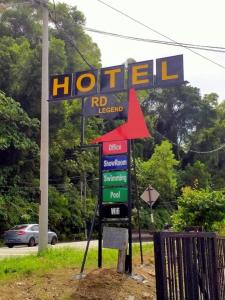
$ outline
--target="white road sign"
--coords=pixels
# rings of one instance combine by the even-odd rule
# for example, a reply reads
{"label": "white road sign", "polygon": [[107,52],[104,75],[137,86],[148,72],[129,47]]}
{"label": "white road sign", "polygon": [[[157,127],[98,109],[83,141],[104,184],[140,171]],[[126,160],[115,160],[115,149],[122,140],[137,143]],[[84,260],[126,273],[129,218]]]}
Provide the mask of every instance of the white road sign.
{"label": "white road sign", "polygon": [[159,196],[159,194],[150,184],[146,189],[141,196],[141,200],[142,199],[147,203],[151,205],[153,205],[157,200]]}

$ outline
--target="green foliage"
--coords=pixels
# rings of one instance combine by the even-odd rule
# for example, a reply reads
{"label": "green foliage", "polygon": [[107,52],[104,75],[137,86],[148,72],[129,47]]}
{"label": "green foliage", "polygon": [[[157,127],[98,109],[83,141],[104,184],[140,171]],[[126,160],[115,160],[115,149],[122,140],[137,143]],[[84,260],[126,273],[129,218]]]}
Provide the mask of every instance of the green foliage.
{"label": "green foliage", "polygon": [[[162,228],[164,224],[170,222],[170,215],[176,207],[176,198],[180,193],[179,188],[188,185],[199,189],[204,188],[220,189],[225,187],[225,149],[220,146],[224,144],[225,128],[225,102],[218,104],[218,97],[214,92],[201,98],[199,88],[183,85],[168,89],[153,89],[149,91],[139,91],[138,95],[152,138],[135,142],[135,154],[137,154],[138,183],[139,195],[150,184],[160,192],[160,199],[154,209],[154,214],[157,228]],[[16,5],[23,0],[12,0],[13,5],[1,6],[0,17],[0,94],[0,208],[0,232],[18,222],[37,221],[37,203],[39,199],[39,152],[40,130],[39,121],[33,117],[40,118],[41,96],[41,66],[42,12],[39,5]],[[84,235],[85,221],[89,228],[97,198],[98,182],[98,151],[94,149],[84,150],[80,148],[81,112],[81,100],[73,100],[49,104],[50,118],[49,197],[49,224],[61,237],[65,238]],[[84,31],[85,17],[77,8],[61,3],[49,4],[51,20],[49,26],[50,37],[49,50],[50,74],[71,73],[101,66],[101,56],[99,48]],[[121,121],[107,121],[96,118],[89,118],[86,122],[84,143],[88,143],[98,134],[104,133],[116,127]],[[151,224],[149,208],[144,204],[140,212],[142,226],[148,228]],[[85,176],[87,180],[86,205],[81,196],[81,187]],[[206,154],[191,152],[189,148],[202,152],[216,148],[220,150]],[[137,217],[134,212],[134,226],[137,226]],[[165,138],[169,139],[172,143],[166,142]],[[86,61],[80,56],[81,52]]]}
{"label": "green foliage", "polygon": [[[160,194],[160,198],[158,199],[155,207],[153,207],[154,221],[154,225],[152,224],[150,214],[150,208],[146,207],[140,211],[141,221],[141,225],[144,228],[154,227],[158,229],[162,229],[165,223],[170,223],[170,217],[175,207],[175,202],[177,190],[177,175],[176,168],[179,162],[176,160],[172,151],[172,145],[168,141],[163,141],[160,145],[155,146],[154,152],[149,160],[144,162],[139,160],[137,168],[138,170],[138,185],[140,194],[144,191],[149,184],[155,188]],[[136,226],[138,225],[135,217],[135,222]]]}
{"label": "green foliage", "polygon": [[64,3],[58,3],[55,8],[55,12],[54,14],[53,5],[49,7],[53,12],[53,16],[56,15],[57,17],[52,20],[53,25],[51,31],[56,38],[61,40],[65,42],[65,48],[67,60],[67,65],[66,72],[71,73],[77,70],[84,70],[91,68],[87,64],[82,58],[79,54],[76,48],[76,46],[86,59],[91,66],[100,67],[100,51],[97,45],[93,43],[90,37],[83,32],[82,25],[85,25],[85,19],[82,13],[78,11],[76,7],[69,6]]}
{"label": "green foliage", "polygon": [[[224,145],[225,127],[225,110],[224,103],[217,105],[217,95],[213,94],[204,97],[203,101],[204,105],[204,110],[199,112],[202,114],[202,119],[201,123],[197,129],[196,127],[196,132],[192,135],[190,147],[198,151],[203,152],[207,150],[218,149],[218,151],[209,152],[208,154],[189,154],[186,159],[193,161],[199,160],[204,163],[211,175],[211,186],[215,189],[220,189],[224,188],[225,184],[225,147],[221,148],[222,145]],[[206,109],[207,105],[209,107]]]}
{"label": "green foliage", "polygon": [[140,162],[138,167],[139,171],[138,175],[140,184],[145,189],[150,183],[160,194],[160,198],[163,200],[171,200],[175,198],[177,185],[177,179],[175,167],[180,163],[175,159],[172,150],[172,145],[167,141],[163,141],[161,144],[156,146],[154,152],[152,156],[149,160],[144,162]]}
{"label": "green foliage", "polygon": [[[182,85],[176,88],[164,89],[155,89],[150,91],[147,101],[145,101],[144,107],[145,113],[155,116],[156,120],[154,129],[156,129],[160,134],[164,135],[168,138],[174,143],[179,145],[182,143],[187,143],[189,139],[190,134],[199,123],[199,114],[201,103],[200,91],[196,88],[190,86]],[[156,134],[157,139],[161,136]],[[176,147],[177,152],[180,150]]]}
{"label": "green foliage", "polygon": [[1,192],[0,199],[0,233],[14,224],[32,222],[37,221],[38,217],[36,198],[37,186],[32,188],[33,183],[34,185],[33,177],[35,173],[35,159],[37,156],[39,148],[35,140],[39,126],[39,121],[36,119],[31,119],[18,103],[11,98],[6,97],[4,93],[0,92],[0,119],[2,120],[0,124],[0,162],[1,166],[0,173],[0,188]]}
{"label": "green foliage", "polygon": [[[6,9],[2,9],[0,17],[0,87],[5,93],[18,101],[16,102],[2,93],[0,95],[0,116],[3,121],[0,125],[0,162],[1,166],[0,177],[0,183],[2,187],[0,227],[0,233],[16,223],[38,221],[37,203],[39,199],[39,149],[37,145],[39,141],[39,122],[35,119],[30,119],[29,116],[40,116],[41,66],[41,49],[42,27],[41,22],[42,14],[39,6],[17,6],[15,0],[15,5],[10,6]],[[50,179],[49,194],[49,222],[51,227],[56,230],[59,234],[67,237],[84,231],[84,218],[89,226],[96,200],[96,184],[94,180],[98,173],[97,169],[98,159],[95,153],[80,150],[80,118],[81,102],[74,101],[69,103],[50,104],[50,158],[49,175]],[[77,50],[78,49],[92,66],[100,66],[100,52],[97,46],[84,31],[82,27],[85,21],[83,14],[75,8],[59,2],[56,6],[57,20],[51,21],[49,25],[50,37],[49,54],[50,74],[71,72],[88,68]],[[80,196],[80,179],[85,172],[88,180],[86,206],[86,210]],[[93,135],[98,122],[93,127],[87,128],[87,138],[90,139]],[[7,211],[8,203],[12,203],[12,209]],[[49,4],[49,9],[53,11],[53,5]],[[19,209],[15,209],[19,205]]]}
{"label": "green foliage", "polygon": [[195,190],[187,187],[183,189],[183,194],[178,199],[178,211],[174,213],[172,217],[173,223],[173,227],[178,230],[182,230],[186,227],[193,226],[203,226],[204,229],[208,231],[212,231],[214,227],[214,223],[224,221],[225,207],[225,194],[219,191],[199,190]]}
{"label": "green foliage", "polygon": [[225,217],[222,221],[218,221],[214,222],[213,226],[212,227],[212,231],[219,233],[217,234],[224,237],[225,235]]}
{"label": "green foliage", "polygon": [[5,94],[0,91],[0,117],[1,121],[0,126],[0,150],[5,150],[12,147],[18,150],[30,150],[34,152],[38,150],[37,144],[29,138],[31,137],[33,131],[37,131],[39,124],[38,120],[34,119],[30,119],[26,113],[17,102],[16,102],[11,98],[5,96]]}
{"label": "green foliage", "polygon": [[[162,230],[164,227],[166,223],[171,224],[171,216],[174,211],[174,210],[169,207],[159,206],[153,209],[152,214],[153,212],[153,219],[154,223],[152,223],[151,216],[151,212],[149,207],[141,207],[140,212],[140,228],[144,229],[148,229],[152,231],[158,230]],[[138,222],[137,213],[136,209],[133,213],[133,217],[132,221],[134,228],[138,228]]]}
{"label": "green foliage", "polygon": [[15,187],[17,188],[12,189],[3,195],[0,196],[0,223],[3,227],[4,226],[1,230],[1,232],[4,227],[5,229],[9,228],[15,224],[23,224],[37,222],[38,220],[38,204],[36,203],[29,202],[21,195],[20,194],[19,187]]}
{"label": "green foliage", "polygon": [[193,165],[188,164],[184,171],[180,174],[181,176],[181,186],[189,186],[193,188],[202,189],[209,187],[210,187],[211,181],[211,177],[210,173],[209,173],[206,165],[201,162],[197,160],[196,160]]}

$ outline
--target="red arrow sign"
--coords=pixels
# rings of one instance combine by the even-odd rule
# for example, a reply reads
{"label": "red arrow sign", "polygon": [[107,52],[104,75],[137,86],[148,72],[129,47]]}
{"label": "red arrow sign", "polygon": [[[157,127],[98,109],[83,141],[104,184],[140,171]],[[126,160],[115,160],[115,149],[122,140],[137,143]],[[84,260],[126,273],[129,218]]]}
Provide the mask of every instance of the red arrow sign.
{"label": "red arrow sign", "polygon": [[99,137],[92,141],[92,143],[111,141],[126,140],[130,139],[145,138],[150,136],[150,134],[147,128],[145,121],[144,116],[141,110],[136,94],[134,89],[132,88],[129,92],[129,100],[128,117],[128,121],[115,129]]}

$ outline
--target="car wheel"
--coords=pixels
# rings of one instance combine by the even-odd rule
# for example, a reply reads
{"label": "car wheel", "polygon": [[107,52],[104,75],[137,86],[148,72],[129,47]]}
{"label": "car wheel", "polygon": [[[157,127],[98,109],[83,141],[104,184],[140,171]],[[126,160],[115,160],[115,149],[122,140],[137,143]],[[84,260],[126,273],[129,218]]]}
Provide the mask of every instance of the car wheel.
{"label": "car wheel", "polygon": [[8,248],[13,248],[14,246],[14,244],[7,244],[6,246],[10,247]]}
{"label": "car wheel", "polygon": [[35,246],[35,240],[32,236],[32,239],[31,237],[28,243],[28,247],[32,247]]}
{"label": "car wheel", "polygon": [[53,237],[51,241],[51,245],[55,245],[57,242],[57,238],[55,237]]}

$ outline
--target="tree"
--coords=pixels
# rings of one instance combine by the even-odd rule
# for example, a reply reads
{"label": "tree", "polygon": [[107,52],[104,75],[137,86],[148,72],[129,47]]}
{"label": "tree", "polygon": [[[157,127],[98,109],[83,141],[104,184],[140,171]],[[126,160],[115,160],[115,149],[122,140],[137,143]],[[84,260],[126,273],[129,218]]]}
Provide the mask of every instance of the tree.
{"label": "tree", "polygon": [[13,100],[12,98],[6,97],[4,93],[0,92],[0,166],[0,188],[1,192],[0,201],[0,224],[1,231],[15,223],[33,221],[37,219],[37,202],[38,182],[35,180],[38,164],[37,158],[39,149],[35,139],[36,139],[39,127],[39,121],[36,119],[30,119],[26,112],[21,108],[20,104]]}
{"label": "tree", "polygon": [[201,103],[201,99],[199,89],[189,86],[184,85],[173,88],[165,89],[154,89],[149,92],[149,96],[143,104],[144,109],[146,114],[149,114],[156,117],[155,128],[159,133],[165,136],[174,143],[180,145],[187,142],[192,131],[195,129],[199,122],[199,114]]}
{"label": "tree", "polygon": [[[83,227],[84,212],[82,211],[83,205],[80,200],[80,193],[79,188],[81,179],[86,171],[88,183],[87,192],[87,223],[91,218],[93,205],[96,197],[96,184],[98,158],[95,152],[81,151],[80,146],[80,123],[81,101],[74,100],[69,103],[50,103],[50,151],[49,179],[50,183],[49,190],[49,215],[50,225],[59,232],[60,227],[67,236],[72,232],[79,232],[79,227]],[[42,17],[40,5],[17,5],[18,1],[14,1],[15,5],[3,7],[0,14],[0,88],[8,95],[16,99],[21,115],[21,120],[29,120],[29,116],[40,117],[41,66],[41,48],[42,28],[41,23]],[[13,204],[20,203],[21,207],[29,207],[27,203],[38,199],[39,181],[39,161],[37,141],[39,141],[39,128],[35,131],[32,127],[36,119],[31,119],[29,126],[22,126],[18,123],[11,127],[5,122],[4,126],[0,123],[0,148],[6,147],[1,151],[2,155],[0,177],[0,182],[11,189],[3,191],[11,197]],[[97,46],[83,30],[85,19],[82,13],[73,7],[60,3],[55,6],[55,15],[53,5],[49,4],[51,19],[49,26],[50,38],[49,56],[50,68],[50,74],[61,73],[70,73],[89,68],[100,66],[100,52]],[[94,133],[94,128],[98,127],[99,121],[90,121],[87,130],[87,138],[91,139]],[[8,225],[21,220],[20,216],[29,216],[20,210],[15,215],[18,219],[9,217],[10,221]],[[24,185],[19,194],[12,192],[11,186],[15,184],[19,186]],[[6,166],[6,159],[10,161]],[[34,217],[31,213],[30,220]],[[92,185],[95,189],[91,190]]]}
{"label": "tree", "polygon": [[[41,43],[42,33],[41,20],[42,16],[40,6],[24,5],[16,5],[16,4],[0,13],[0,52],[1,56],[0,67],[0,89],[21,103],[26,112],[31,116],[40,118],[41,78]],[[97,46],[85,32],[82,27],[85,23],[85,19],[82,13],[78,11],[76,7],[72,7],[65,4],[60,3],[55,6],[55,15],[53,5],[49,6],[51,16],[57,16],[57,19],[53,18],[49,25],[50,37],[50,49],[49,54],[50,70],[50,74],[61,73],[72,73],[79,70],[88,69],[93,66],[95,68],[100,66],[100,52]]]}
{"label": "tree", "polygon": [[[165,224],[170,222],[170,217],[175,207],[175,202],[177,190],[177,183],[176,166],[178,165],[178,161],[174,157],[172,150],[172,145],[167,141],[163,141],[161,144],[156,146],[153,154],[149,160],[145,161],[137,160],[137,174],[139,194],[142,194],[145,189],[150,185],[154,187],[159,193],[160,197],[156,204],[154,208],[154,217],[155,221],[153,225],[151,222],[150,213],[149,207],[144,203],[141,204],[141,208],[140,212],[141,218],[141,224],[146,228],[155,227],[161,230]],[[137,223],[136,216],[134,215],[135,226]]]}
{"label": "tree", "polygon": [[161,145],[157,145],[152,156],[149,160],[144,162],[140,162],[138,167],[139,171],[138,176],[140,185],[145,189],[150,183],[160,194],[160,199],[166,202],[175,199],[176,195],[177,181],[177,177],[175,168],[178,164],[178,161],[174,157],[172,150],[172,145],[167,141],[162,141]]}
{"label": "tree", "polygon": [[[70,73],[74,72],[78,70],[84,70],[89,69],[93,67],[100,67],[100,51],[96,43],[94,43],[90,37],[85,33],[82,27],[85,23],[85,18],[83,14],[74,7],[69,6],[64,3],[58,3],[53,10],[53,5],[50,5],[50,10],[52,10],[52,27],[51,31],[52,35],[61,40],[65,42],[65,48],[67,59],[68,64],[67,65],[66,72]],[[86,57],[86,61],[82,58]],[[82,53],[82,56],[79,54]]]}
{"label": "tree", "polygon": [[5,96],[5,94],[0,91],[0,117],[1,121],[0,126],[0,131],[1,135],[0,140],[0,150],[5,151],[11,148],[18,150],[31,151],[35,153],[38,149],[37,144],[31,140],[32,132],[37,134],[37,130],[40,122],[36,119],[30,119],[28,115],[23,110],[19,104],[11,98]]}
{"label": "tree", "polygon": [[173,223],[173,227],[178,230],[183,230],[187,227],[192,226],[203,226],[204,229],[208,231],[212,231],[214,223],[220,222],[224,219],[225,207],[225,196],[223,192],[219,191],[197,190],[192,189],[189,187],[183,188],[183,194],[178,199],[178,211],[174,213],[172,217]]}
{"label": "tree", "polygon": [[[200,153],[191,153],[191,161],[199,160],[205,164],[210,171],[212,179],[212,187],[215,189],[219,189],[224,188],[225,184],[225,147],[223,146],[225,143],[225,116],[224,101],[220,105],[215,105],[214,110],[215,117],[209,122],[209,126],[201,128],[192,135],[190,147]],[[200,152],[208,152],[208,153],[203,154]],[[216,151],[209,151],[214,150]],[[190,161],[190,154],[189,159]]]}
{"label": "tree", "polygon": [[211,187],[210,186],[211,184],[211,177],[210,173],[209,173],[206,165],[201,162],[197,160],[196,160],[193,165],[188,164],[185,170],[181,171],[181,186],[189,186],[193,188],[198,188],[198,189]]}

